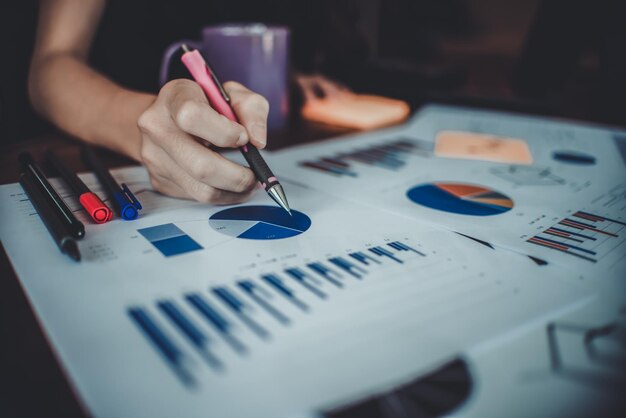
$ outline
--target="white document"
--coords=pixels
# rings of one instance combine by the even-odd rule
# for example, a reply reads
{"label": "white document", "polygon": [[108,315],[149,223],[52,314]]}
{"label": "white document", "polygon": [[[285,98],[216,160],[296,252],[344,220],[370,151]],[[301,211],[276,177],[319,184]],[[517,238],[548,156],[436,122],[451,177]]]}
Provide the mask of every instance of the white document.
{"label": "white document", "polygon": [[[532,321],[543,320],[594,297],[594,287],[554,272],[554,266],[540,267],[525,257],[493,250],[451,232],[342,199],[293,182],[282,181],[295,215],[288,221],[262,191],[246,204],[235,207],[217,207],[164,197],[151,190],[145,169],[134,168],[114,171],[116,179],[127,182],[145,208],[136,221],[115,220],[103,225],[86,224],[86,237],[79,244],[84,260],[78,264],[60,253],[18,184],[0,186],[0,238],[38,317],[82,401],[96,417],[266,417],[316,416],[359,398],[398,385],[488,340]],[[96,191],[92,175],[82,178]],[[63,197],[73,198],[55,181]],[[73,208],[85,218],[73,200]]]}
{"label": "white document", "polygon": [[453,416],[464,417],[471,416],[544,417],[563,416],[574,417],[597,416],[618,416],[626,405],[623,394],[626,387],[626,375],[624,371],[626,352],[623,341],[626,330],[626,281],[620,280],[598,286],[604,288],[593,301],[546,323],[539,323],[500,341],[491,341],[471,349],[466,358],[473,372],[473,394]]}
{"label": "white document", "polygon": [[[270,161],[273,169],[283,176],[330,193],[426,223],[433,223],[482,240],[572,268],[583,277],[592,278],[601,272],[615,276],[626,274],[626,170],[616,138],[625,134],[621,131],[548,119],[444,106],[428,106],[405,125],[385,130],[350,136],[317,144],[300,146],[280,152]],[[515,165],[463,159],[437,158],[432,151],[437,133],[445,130],[462,131],[523,139],[529,146],[534,160],[532,165]]]}

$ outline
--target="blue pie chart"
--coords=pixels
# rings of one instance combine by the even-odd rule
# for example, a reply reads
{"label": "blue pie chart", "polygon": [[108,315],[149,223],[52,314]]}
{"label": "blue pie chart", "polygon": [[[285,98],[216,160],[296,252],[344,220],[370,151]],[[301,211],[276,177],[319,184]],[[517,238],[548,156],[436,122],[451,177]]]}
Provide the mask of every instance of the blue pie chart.
{"label": "blue pie chart", "polygon": [[241,206],[225,209],[214,214],[209,217],[209,224],[212,229],[222,234],[237,238],[255,240],[269,240],[282,239],[297,236],[308,230],[311,225],[311,219],[302,212],[292,210],[292,216],[278,206],[259,206]]}

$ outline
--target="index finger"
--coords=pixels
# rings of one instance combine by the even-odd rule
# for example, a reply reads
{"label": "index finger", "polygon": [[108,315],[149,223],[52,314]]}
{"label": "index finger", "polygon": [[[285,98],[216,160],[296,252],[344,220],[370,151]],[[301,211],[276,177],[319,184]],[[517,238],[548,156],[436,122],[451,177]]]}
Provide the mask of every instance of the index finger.
{"label": "index finger", "polygon": [[269,102],[262,96],[254,92],[237,82],[232,81],[224,83],[224,88],[230,97],[231,101],[231,105],[238,118],[240,123],[245,127],[249,135],[250,140],[252,144],[261,149],[266,146],[267,138],[267,121],[269,110]]}
{"label": "index finger", "polygon": [[167,92],[165,99],[166,106],[175,124],[183,131],[200,138],[220,147],[236,147],[244,145],[248,142],[248,133],[239,123],[232,121],[215,111],[210,105],[204,93],[198,84],[189,80],[176,80],[169,83],[174,84]]}

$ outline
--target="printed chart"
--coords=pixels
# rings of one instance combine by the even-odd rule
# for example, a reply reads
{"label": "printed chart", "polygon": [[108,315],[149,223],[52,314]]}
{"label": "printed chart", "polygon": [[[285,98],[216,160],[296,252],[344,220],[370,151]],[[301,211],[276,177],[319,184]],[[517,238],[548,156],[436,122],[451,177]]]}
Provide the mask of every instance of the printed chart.
{"label": "printed chart", "polygon": [[316,160],[299,161],[299,166],[336,176],[344,176],[357,177],[358,173],[355,170],[354,163],[357,163],[388,170],[397,170],[405,166],[407,157],[412,154],[421,153],[421,155],[430,155],[432,151],[432,144],[427,142],[413,139],[400,137],[394,140],[361,148],[356,149],[343,153],[321,157]]}
{"label": "printed chart", "polygon": [[452,213],[477,216],[488,216],[500,214],[508,211],[514,206],[514,202],[508,197],[501,193],[482,186],[458,183],[438,183],[427,183],[411,188],[407,193],[407,197],[415,203],[436,210]]}
{"label": "printed chart", "polygon": [[272,240],[293,237],[301,234],[310,228],[311,220],[308,216],[301,212],[292,209],[292,217],[281,208],[272,206],[240,206],[223,210],[212,215],[209,219],[209,225],[216,231],[229,236],[243,239],[260,240]]}
{"label": "printed chart", "polygon": [[556,224],[548,228],[541,233],[526,240],[531,243],[565,253],[578,258],[594,263],[606,253],[615,248],[615,243],[619,244],[621,235],[623,239],[626,222],[608,218],[582,211],[577,211],[570,216],[561,220]]}
{"label": "printed chart", "polygon": [[160,225],[137,230],[146,239],[166,257],[183,254],[204,248],[182,231],[182,230],[172,223]]}
{"label": "printed chart", "polygon": [[[253,279],[243,279],[230,286],[226,285],[211,286],[208,293],[204,290],[192,291],[178,297],[166,298],[154,301],[153,314],[142,306],[129,306],[127,310],[128,317],[184,385],[189,387],[197,384],[193,371],[189,366],[189,354],[161,324],[165,322],[197,351],[213,371],[219,371],[228,365],[211,350],[215,341],[205,333],[195,318],[201,319],[204,324],[210,326],[237,356],[247,355],[251,349],[241,338],[237,331],[243,326],[253,337],[266,341],[272,337],[270,330],[259,318],[261,311],[273,322],[286,327],[295,321],[293,310],[305,314],[313,309],[309,296],[316,302],[322,302],[331,298],[329,290],[346,291],[350,280],[362,281],[375,267],[388,264],[397,265],[428,257],[424,253],[401,241],[391,241],[340,256],[336,256],[263,274]],[[224,312],[230,312],[238,320],[232,321]],[[185,312],[197,312],[192,316]]]}

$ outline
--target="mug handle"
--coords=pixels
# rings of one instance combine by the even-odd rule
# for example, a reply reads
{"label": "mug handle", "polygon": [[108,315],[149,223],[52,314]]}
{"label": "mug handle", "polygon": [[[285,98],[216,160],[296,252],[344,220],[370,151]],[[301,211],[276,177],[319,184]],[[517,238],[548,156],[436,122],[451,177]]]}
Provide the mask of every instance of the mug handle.
{"label": "mug handle", "polygon": [[168,46],[165,50],[162,60],[160,70],[159,80],[161,88],[166,82],[167,84],[171,61],[171,60],[177,51],[185,44],[195,49],[201,49],[201,42],[196,41],[192,40],[181,40],[173,43]]}

